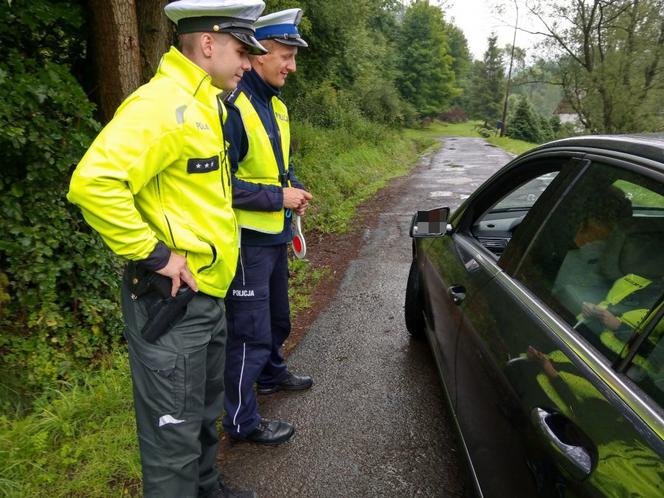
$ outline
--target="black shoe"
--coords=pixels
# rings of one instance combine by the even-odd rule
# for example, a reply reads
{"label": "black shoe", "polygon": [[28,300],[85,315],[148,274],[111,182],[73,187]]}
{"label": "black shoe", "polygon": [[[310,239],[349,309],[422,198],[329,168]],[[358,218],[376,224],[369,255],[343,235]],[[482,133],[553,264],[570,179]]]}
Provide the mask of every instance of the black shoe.
{"label": "black shoe", "polygon": [[210,494],[205,496],[209,498],[259,498],[256,492],[248,490],[239,490],[233,489],[226,485],[222,477],[221,476],[218,478],[219,488]]}
{"label": "black shoe", "polygon": [[229,435],[233,440],[246,441],[268,445],[277,445],[287,441],[292,437],[295,431],[295,426],[283,421],[262,419],[254,430],[245,437],[238,437],[232,434]]}
{"label": "black shoe", "polygon": [[305,390],[311,388],[313,384],[313,379],[309,376],[300,376],[289,373],[287,377],[278,384],[274,385],[257,384],[257,393],[261,395],[271,394],[280,391],[296,391]]}

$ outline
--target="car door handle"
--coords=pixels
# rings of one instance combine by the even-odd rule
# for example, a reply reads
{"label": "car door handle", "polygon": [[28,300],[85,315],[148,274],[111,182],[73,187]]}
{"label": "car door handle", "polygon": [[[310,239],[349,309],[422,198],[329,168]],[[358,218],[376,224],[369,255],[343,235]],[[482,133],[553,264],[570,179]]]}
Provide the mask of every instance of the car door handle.
{"label": "car door handle", "polygon": [[460,305],[464,300],[466,296],[466,289],[462,286],[454,285],[448,288],[448,293],[452,300],[455,304]]}
{"label": "car door handle", "polygon": [[588,477],[593,469],[593,459],[590,452],[585,446],[570,444],[564,441],[565,436],[559,436],[559,432],[571,432],[566,429],[572,422],[563,415],[559,413],[553,413],[536,406],[531,413],[531,420],[540,436],[544,438],[549,449],[553,451],[556,462],[568,472],[575,479],[582,480]]}

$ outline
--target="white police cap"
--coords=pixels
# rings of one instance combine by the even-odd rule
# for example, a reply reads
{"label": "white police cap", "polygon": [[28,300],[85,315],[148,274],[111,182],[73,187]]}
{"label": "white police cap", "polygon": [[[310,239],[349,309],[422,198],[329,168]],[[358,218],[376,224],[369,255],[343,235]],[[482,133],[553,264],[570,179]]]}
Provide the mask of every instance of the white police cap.
{"label": "white police cap", "polygon": [[256,39],[261,40],[272,39],[284,44],[303,47],[308,47],[308,44],[300,35],[297,28],[302,18],[302,9],[294,8],[273,13],[259,18],[255,24],[256,32]]}
{"label": "white police cap", "polygon": [[256,40],[254,24],[265,8],[265,3],[261,0],[176,0],[166,5],[164,11],[168,18],[176,24],[178,34],[198,32],[222,32],[231,34],[247,46],[251,54],[264,54],[268,51]]}

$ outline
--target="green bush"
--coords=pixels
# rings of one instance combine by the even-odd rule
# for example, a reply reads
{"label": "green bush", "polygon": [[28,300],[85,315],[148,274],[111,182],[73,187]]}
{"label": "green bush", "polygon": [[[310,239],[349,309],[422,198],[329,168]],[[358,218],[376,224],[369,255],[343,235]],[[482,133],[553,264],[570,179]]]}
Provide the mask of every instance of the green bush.
{"label": "green bush", "polygon": [[21,5],[17,2],[10,11],[4,3],[0,6],[4,21],[0,27],[3,58],[0,62],[0,146],[3,168],[0,186],[0,291],[0,410],[6,411],[31,392],[36,392],[59,381],[74,379],[76,370],[88,368],[112,348],[120,334],[117,304],[117,265],[98,237],[87,229],[77,209],[64,199],[71,171],[100,127],[93,117],[93,107],[72,73],[82,48],[71,40],[79,39],[84,17],[79,6],[64,1]]}
{"label": "green bush", "polygon": [[508,122],[507,133],[508,137],[534,143],[539,143],[543,141],[543,132],[542,128],[543,121],[540,117],[534,110],[525,96],[520,97],[516,108],[511,118]]}
{"label": "green bush", "polygon": [[358,86],[355,92],[358,96],[359,107],[364,117],[375,122],[386,124],[393,127],[406,126],[414,126],[417,121],[417,115],[413,106],[402,99],[394,85],[386,81],[380,80],[374,80]]}

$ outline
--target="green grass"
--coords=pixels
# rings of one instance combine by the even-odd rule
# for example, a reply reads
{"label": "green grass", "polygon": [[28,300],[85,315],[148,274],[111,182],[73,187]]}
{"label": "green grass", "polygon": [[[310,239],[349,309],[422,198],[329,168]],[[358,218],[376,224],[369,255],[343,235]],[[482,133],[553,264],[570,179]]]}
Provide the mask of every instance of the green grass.
{"label": "green grass", "polygon": [[140,467],[137,445],[127,353],[117,353],[110,364],[94,375],[84,385],[72,387],[56,394],[50,402],[36,409],[30,416],[17,420],[0,417],[0,496],[17,497],[48,496],[52,498],[64,497],[140,496]]}
{"label": "green grass", "polygon": [[509,152],[519,155],[537,146],[539,144],[536,144],[520,140],[518,140],[506,137],[491,137],[486,139],[490,143],[495,145]]}
{"label": "green grass", "polygon": [[662,195],[643,187],[624,180],[618,180],[613,185],[622,190],[629,198],[635,207],[655,208],[662,209],[664,208],[664,198]]}
{"label": "green grass", "polygon": [[289,301],[292,315],[300,311],[309,308],[311,304],[310,298],[313,291],[318,283],[329,276],[330,272],[330,268],[313,268],[308,260],[291,260],[289,266],[290,275],[289,282]]}
{"label": "green grass", "polygon": [[477,128],[482,122],[476,121],[469,121],[461,123],[446,123],[439,121],[434,121],[423,128],[413,129],[406,129],[404,133],[407,138],[416,139],[423,137],[429,137],[433,140],[439,137],[451,136],[468,137],[480,137]]}

